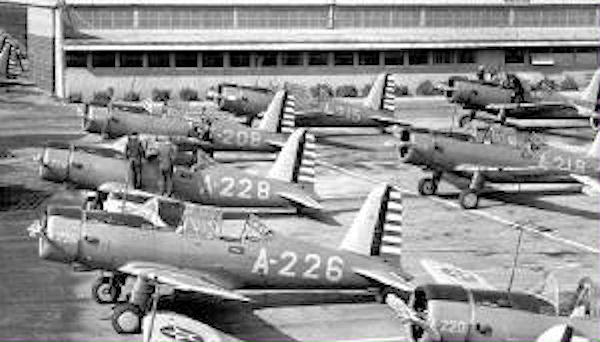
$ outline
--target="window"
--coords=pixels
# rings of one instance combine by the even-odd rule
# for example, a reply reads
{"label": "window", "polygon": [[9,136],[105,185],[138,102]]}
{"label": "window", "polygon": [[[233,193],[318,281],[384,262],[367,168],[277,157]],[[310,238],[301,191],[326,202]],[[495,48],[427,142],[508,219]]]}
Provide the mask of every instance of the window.
{"label": "window", "polygon": [[202,66],[205,67],[223,67],[223,53],[221,52],[204,52],[202,55]]}
{"label": "window", "polygon": [[380,28],[403,27],[414,27],[419,26],[420,17],[418,8],[414,7],[393,7],[389,6],[371,7],[337,6],[335,13],[335,26],[339,28]]}
{"label": "window", "polygon": [[76,7],[74,11],[72,16],[71,14],[72,22],[77,28],[88,29],[120,29],[133,28],[133,9],[130,7],[95,7]]}
{"label": "window", "polygon": [[404,63],[404,52],[400,51],[387,51],[383,53],[385,54],[384,60],[385,64],[386,65],[403,65]]}
{"label": "window", "polygon": [[434,50],[432,53],[432,58],[433,64],[448,64],[453,63],[453,51],[451,50]]}
{"label": "window", "polygon": [[327,52],[323,52],[318,51],[314,52],[309,52],[308,55],[308,64],[311,66],[325,66],[329,64],[329,53]]}
{"label": "window", "polygon": [[115,53],[113,52],[94,52],[92,55],[92,66],[95,68],[102,68],[107,67],[114,68],[115,66]]}
{"label": "window", "polygon": [[230,52],[230,66],[233,67],[249,67],[250,65],[250,54],[247,52]]}
{"label": "window", "polygon": [[198,56],[197,52],[175,52],[175,65],[176,67],[185,68],[194,68],[198,66]]}
{"label": "window", "polygon": [[413,50],[408,52],[409,57],[408,55],[409,63],[411,65],[423,65],[428,64],[428,51],[426,50]]}
{"label": "window", "polygon": [[363,52],[359,52],[359,65],[379,65],[379,52],[375,51],[361,51]]}
{"label": "window", "polygon": [[475,55],[475,51],[473,50],[458,50],[457,53],[457,62],[463,64],[467,64],[474,63],[476,62]]}
{"label": "window", "polygon": [[233,28],[233,7],[214,7],[208,6],[186,7],[163,7],[143,6],[138,8],[138,26],[142,29],[201,29],[224,28]]}
{"label": "window", "polygon": [[256,55],[256,61],[255,65],[258,67],[276,67],[278,62],[277,59],[278,55],[277,52],[257,52]]}
{"label": "window", "polygon": [[243,28],[326,28],[328,24],[329,9],[324,6],[307,6],[303,7],[283,6],[271,6],[267,7],[255,6],[249,6],[247,7],[238,7],[238,27]]}
{"label": "window", "polygon": [[510,64],[521,64],[525,62],[525,54],[524,50],[518,49],[506,49],[505,52],[505,63]]}
{"label": "window", "polygon": [[515,8],[515,26],[524,27],[571,27],[594,26],[598,26],[596,15],[597,5],[593,6],[547,6]]}
{"label": "window", "polygon": [[283,52],[282,55],[282,65],[287,66],[302,66],[303,64],[303,53],[301,52]]}
{"label": "window", "polygon": [[143,53],[139,52],[121,52],[120,55],[120,67],[143,67]]}
{"label": "window", "polygon": [[168,52],[149,52],[148,55],[148,66],[151,67],[169,67],[170,65],[170,53]]}
{"label": "window", "polygon": [[354,65],[354,53],[352,52],[335,52],[334,55],[334,64],[337,66],[350,66]]}
{"label": "window", "polygon": [[66,66],[69,67],[83,67],[83,68],[87,67],[87,53],[83,52],[67,52],[65,57],[66,59]]}
{"label": "window", "polygon": [[460,7],[448,7],[428,8],[425,10],[426,26],[439,27],[504,27],[509,25],[509,12],[508,8],[496,7]]}

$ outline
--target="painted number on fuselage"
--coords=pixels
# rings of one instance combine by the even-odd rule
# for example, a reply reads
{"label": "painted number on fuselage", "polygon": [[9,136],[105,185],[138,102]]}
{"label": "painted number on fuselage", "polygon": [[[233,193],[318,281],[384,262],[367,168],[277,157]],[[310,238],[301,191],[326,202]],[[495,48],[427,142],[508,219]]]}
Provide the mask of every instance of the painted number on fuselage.
{"label": "painted number on fuselage", "polygon": [[353,123],[357,123],[361,121],[361,116],[360,109],[350,106],[343,104],[334,104],[328,103],[325,108],[326,113],[342,116],[349,121]]}
{"label": "painted number on fuselage", "polygon": [[261,135],[259,132],[251,131],[226,129],[222,131],[222,143],[228,145],[244,146],[248,145],[254,147],[259,146],[261,141]]}
{"label": "painted number on fuselage", "polygon": [[[293,278],[299,277],[305,279],[318,280],[322,277],[331,282],[339,282],[343,277],[343,270],[344,262],[342,258],[338,256],[332,256],[328,258],[324,269],[321,267],[323,258],[319,255],[310,253],[305,255],[304,258],[299,257],[297,253],[292,251],[284,251],[278,257],[270,258],[265,248],[261,248],[257,258],[254,263],[252,269],[252,273],[264,275],[268,275],[272,272],[282,277]],[[303,260],[298,267],[299,260]]]}
{"label": "painted number on fuselage", "polygon": [[554,168],[564,171],[569,171],[573,172],[582,173],[586,172],[586,162],[584,159],[574,158],[573,159],[568,156],[557,155],[553,157],[550,161],[550,165]]}
{"label": "painted number on fuselage", "polygon": [[[260,180],[255,182],[251,179],[247,178],[236,179],[233,177],[226,176],[218,178],[214,188],[213,186],[210,175],[205,175],[204,180],[204,186],[211,195],[216,190],[220,196],[225,197],[245,199],[252,199],[254,194],[256,194],[256,198],[263,200],[267,200],[270,196],[270,183],[264,180]],[[240,188],[236,191],[236,184]]]}
{"label": "painted number on fuselage", "polygon": [[468,326],[469,326],[467,322],[460,320],[440,320],[439,330],[443,333],[456,334],[466,334],[468,330]]}

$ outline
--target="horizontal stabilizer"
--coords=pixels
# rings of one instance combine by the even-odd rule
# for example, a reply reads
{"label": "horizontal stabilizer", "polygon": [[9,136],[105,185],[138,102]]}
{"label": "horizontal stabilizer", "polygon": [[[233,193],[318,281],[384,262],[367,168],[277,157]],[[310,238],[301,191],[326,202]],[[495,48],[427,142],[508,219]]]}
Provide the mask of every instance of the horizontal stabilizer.
{"label": "horizontal stabilizer", "polygon": [[228,340],[223,337],[220,332],[213,328],[203,323],[186,316],[172,312],[160,311],[144,316],[142,327],[143,333],[143,342],[150,342],[190,341],[199,341],[218,342]]}
{"label": "horizontal stabilizer", "polygon": [[323,209],[322,205],[312,198],[298,193],[284,192],[279,192],[278,195],[290,201],[303,207],[308,208],[319,210]]}
{"label": "horizontal stabilizer", "polygon": [[412,292],[414,290],[414,286],[408,283],[413,277],[409,274],[404,272],[400,274],[373,269],[357,269],[353,269],[354,273],[355,273],[369,279],[393,288],[408,292]]}

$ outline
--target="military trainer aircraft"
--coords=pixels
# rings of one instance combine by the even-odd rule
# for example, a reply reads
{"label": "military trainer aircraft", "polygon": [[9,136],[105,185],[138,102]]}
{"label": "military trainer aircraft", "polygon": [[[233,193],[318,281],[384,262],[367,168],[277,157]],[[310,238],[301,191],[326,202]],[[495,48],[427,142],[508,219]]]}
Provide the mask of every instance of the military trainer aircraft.
{"label": "military trainer aircraft", "polygon": [[[275,95],[264,114],[257,128],[252,128],[225,118],[217,119],[209,119],[210,125],[189,118],[169,116],[151,116],[143,114],[111,110],[103,108],[89,106],[83,113],[83,128],[90,133],[101,133],[113,138],[129,135],[134,132],[151,135],[167,136],[180,139],[179,145],[195,145],[211,154],[216,151],[244,151],[277,152],[293,130],[295,106],[294,98],[285,91],[280,89]],[[208,137],[201,136],[203,129],[208,129]]]}
{"label": "military trainer aircraft", "polygon": [[[536,294],[527,292],[495,289],[476,274],[448,264],[426,260],[421,263],[437,283],[419,285],[413,293],[408,305],[392,293],[388,297],[388,303],[406,325],[413,341],[530,341],[559,342],[590,341],[598,336],[600,322],[597,317],[586,317],[577,313],[577,308],[586,300],[590,300],[589,288],[583,288],[577,293],[578,297],[575,304],[576,309],[570,317],[558,316],[557,305]],[[544,339],[550,337],[554,339]]]}
{"label": "military trainer aircraft", "polygon": [[[514,100],[515,89],[504,84],[475,80],[453,78],[449,79],[449,87],[445,89],[449,101],[457,104],[463,108],[472,111],[467,115],[461,117],[458,123],[461,127],[476,117],[477,112],[481,111],[495,115],[500,122],[504,123],[507,118],[522,119],[561,120],[567,119],[589,120],[591,128],[598,130],[598,118],[600,70],[597,70],[587,88],[576,96],[567,96],[557,92],[550,92],[525,90],[522,99]],[[557,126],[548,126],[554,128]]]}
{"label": "military trainer aircraft", "polygon": [[[293,133],[285,144],[266,177],[247,173],[235,167],[221,164],[207,157],[201,159],[191,168],[175,168],[173,179],[174,197],[194,202],[226,207],[266,209],[273,208],[296,211],[301,210],[311,211],[322,209],[314,192],[314,184],[316,157],[316,147],[313,136],[303,128]],[[126,159],[99,155],[87,152],[83,150],[46,147],[40,157],[40,176],[44,179],[56,182],[65,182],[87,189],[96,189],[105,183],[113,182],[129,184],[129,163]],[[153,192],[158,191],[158,162],[145,160],[142,169],[142,189]]]}
{"label": "military trainer aircraft", "polygon": [[[556,156],[556,152],[534,139],[520,147],[507,144],[488,144],[463,140],[430,131],[419,131],[408,128],[401,131],[398,135],[401,142],[397,145],[397,150],[400,160],[406,163],[416,165],[432,172],[432,176],[421,179],[418,184],[418,192],[423,195],[434,195],[437,191],[439,182],[442,178],[459,187],[466,180],[470,182],[467,188],[461,192],[459,199],[460,205],[466,209],[473,209],[478,207],[479,197],[486,183],[575,183],[576,179],[572,177],[573,171],[568,169],[554,167],[540,166],[542,155],[547,152],[545,161],[551,161]],[[579,158],[577,162],[577,167],[586,174],[597,174],[598,166],[597,159],[591,158],[583,159]],[[590,153],[597,155],[597,142],[590,147]]]}
{"label": "military trainer aircraft", "polygon": [[39,237],[39,255],[43,259],[77,265],[81,269],[109,271],[112,275],[100,277],[93,287],[94,298],[100,303],[115,303],[124,284],[128,276],[136,279],[128,301],[116,304],[113,310],[112,325],[118,333],[139,333],[141,320],[151,307],[151,295],[161,285],[181,291],[193,292],[225,300],[252,301],[242,290],[281,289],[379,289],[380,293],[405,293],[413,289],[408,282],[412,277],[402,269],[400,258],[402,242],[402,217],[403,209],[400,192],[385,184],[376,188],[370,193],[338,249],[329,248],[274,233],[256,218],[249,218],[234,234],[214,222],[189,218],[178,228],[167,229],[156,227],[142,217],[102,211],[84,211],[76,207],[48,207],[45,218],[30,228],[30,233]]}
{"label": "military trainer aircraft", "polygon": [[0,87],[19,86],[31,86],[34,84],[18,78],[24,70],[23,63],[25,60],[25,56],[20,47],[20,44],[9,34],[0,30]]}
{"label": "military trainer aircraft", "polygon": [[230,83],[220,83],[214,89],[210,89],[207,93],[207,99],[215,101],[220,109],[234,114],[234,115],[246,117],[248,126],[258,114],[266,110],[275,95],[275,91],[268,88],[255,86],[241,85]]}

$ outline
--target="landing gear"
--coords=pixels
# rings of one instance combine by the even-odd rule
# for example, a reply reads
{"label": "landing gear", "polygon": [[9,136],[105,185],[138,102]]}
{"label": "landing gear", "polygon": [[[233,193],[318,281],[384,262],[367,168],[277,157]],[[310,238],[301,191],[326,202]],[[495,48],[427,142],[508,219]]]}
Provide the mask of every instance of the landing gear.
{"label": "landing gear", "polygon": [[141,332],[142,319],[144,314],[142,309],[138,306],[132,303],[121,303],[117,304],[113,310],[112,320],[112,325],[116,332],[120,334],[135,334]]}
{"label": "landing gear", "polygon": [[470,190],[465,190],[460,193],[459,198],[459,202],[462,208],[468,210],[477,208],[479,203],[479,196],[476,191],[469,189]]}
{"label": "landing gear", "polygon": [[407,303],[410,297],[410,293],[409,293],[405,291],[388,286],[386,286],[377,290],[375,294],[375,298],[378,303],[380,303],[385,304],[387,301],[387,297],[391,294],[393,294],[397,296],[401,299]]}
{"label": "landing gear", "polygon": [[92,287],[92,297],[97,303],[102,304],[109,304],[116,303],[121,293],[121,287],[122,285],[119,279],[114,276],[100,276],[94,283]]}
{"label": "landing gear", "polygon": [[138,277],[132,289],[129,302],[121,303],[117,304],[113,309],[113,314],[111,319],[112,325],[116,332],[120,334],[132,334],[141,332],[142,319],[151,306],[152,300],[152,296],[156,290],[155,285],[142,277]]}
{"label": "landing gear", "polygon": [[419,180],[418,185],[418,193],[424,196],[429,196],[434,195],[437,193],[439,182],[441,178],[441,173],[435,172],[431,177],[423,178]]}

